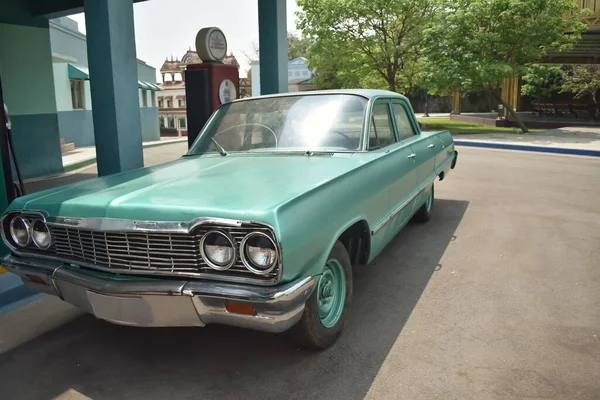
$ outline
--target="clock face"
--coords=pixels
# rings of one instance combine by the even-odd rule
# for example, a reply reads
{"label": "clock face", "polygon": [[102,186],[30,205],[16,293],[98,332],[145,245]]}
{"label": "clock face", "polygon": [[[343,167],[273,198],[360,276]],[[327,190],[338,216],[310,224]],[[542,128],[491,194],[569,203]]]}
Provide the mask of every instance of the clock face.
{"label": "clock face", "polygon": [[227,103],[233,101],[236,97],[237,90],[234,82],[229,79],[224,79],[221,83],[219,87],[219,99],[222,104]]}
{"label": "clock face", "polygon": [[217,29],[213,29],[210,33],[208,37],[208,49],[212,56],[214,60],[221,60],[225,57],[227,49],[227,43],[223,32]]}

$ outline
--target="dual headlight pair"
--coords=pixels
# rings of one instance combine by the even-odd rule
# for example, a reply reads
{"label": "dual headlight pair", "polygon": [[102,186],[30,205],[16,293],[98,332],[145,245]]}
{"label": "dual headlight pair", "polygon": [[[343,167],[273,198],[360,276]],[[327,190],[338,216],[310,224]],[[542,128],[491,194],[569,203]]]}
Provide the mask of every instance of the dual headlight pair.
{"label": "dual headlight pair", "polygon": [[11,220],[9,227],[10,235],[13,241],[19,247],[27,247],[32,241],[37,248],[44,250],[48,249],[51,245],[52,242],[50,230],[44,221],[40,219],[29,220],[22,217],[16,217]]}
{"label": "dual headlight pair", "polygon": [[[263,275],[270,273],[276,267],[278,260],[278,255],[276,245],[272,238],[261,232],[252,232],[245,236],[241,241],[239,247],[240,257],[245,267],[250,271],[256,274]],[[237,250],[234,239],[224,232],[218,231],[209,231],[201,238],[200,245],[201,254],[207,264],[212,268],[219,271],[225,271],[235,264],[237,254]]]}

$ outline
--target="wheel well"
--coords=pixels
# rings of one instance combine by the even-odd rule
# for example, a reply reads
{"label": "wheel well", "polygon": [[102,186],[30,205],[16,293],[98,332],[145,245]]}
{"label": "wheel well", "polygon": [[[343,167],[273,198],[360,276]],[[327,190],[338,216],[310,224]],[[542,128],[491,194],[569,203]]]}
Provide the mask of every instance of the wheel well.
{"label": "wheel well", "polygon": [[368,260],[370,251],[370,237],[368,223],[362,219],[351,226],[343,232],[339,239],[346,249],[351,259],[352,265],[359,265],[366,264]]}

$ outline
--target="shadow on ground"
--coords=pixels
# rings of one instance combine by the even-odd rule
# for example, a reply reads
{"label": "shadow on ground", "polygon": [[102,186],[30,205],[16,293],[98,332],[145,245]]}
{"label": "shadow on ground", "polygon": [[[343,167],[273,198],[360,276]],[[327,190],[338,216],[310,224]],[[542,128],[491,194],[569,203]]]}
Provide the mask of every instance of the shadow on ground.
{"label": "shadow on ground", "polygon": [[339,342],[327,351],[315,352],[299,349],[284,336],[225,327],[145,329],[116,326],[86,315],[0,356],[0,398],[15,400],[22,399],[50,399],[72,389],[92,398],[157,398],[264,399],[279,398],[362,399],[368,391],[384,360],[397,339],[433,274],[442,267],[441,259],[468,207],[465,201],[437,200],[432,221],[426,225],[409,224],[372,264],[356,271],[354,300],[351,317]]}

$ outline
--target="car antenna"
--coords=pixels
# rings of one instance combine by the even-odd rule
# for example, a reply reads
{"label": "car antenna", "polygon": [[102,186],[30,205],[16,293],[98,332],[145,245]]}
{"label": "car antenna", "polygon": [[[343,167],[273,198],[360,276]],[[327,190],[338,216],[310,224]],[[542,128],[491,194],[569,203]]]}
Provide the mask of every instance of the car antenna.
{"label": "car antenna", "polygon": [[213,138],[210,138],[217,147],[221,156],[227,156],[228,154],[224,148]]}

